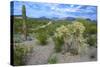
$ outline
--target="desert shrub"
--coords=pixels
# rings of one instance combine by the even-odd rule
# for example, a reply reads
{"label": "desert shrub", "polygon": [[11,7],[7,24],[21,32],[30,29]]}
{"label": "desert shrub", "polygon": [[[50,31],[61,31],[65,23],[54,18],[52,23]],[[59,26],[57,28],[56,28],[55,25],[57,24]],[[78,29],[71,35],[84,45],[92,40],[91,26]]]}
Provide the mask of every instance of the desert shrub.
{"label": "desert shrub", "polygon": [[23,41],[18,37],[16,38],[14,38],[14,43],[19,43]]}
{"label": "desert shrub", "polygon": [[25,59],[25,55],[27,55],[27,53],[31,52],[31,51],[33,47],[32,46],[28,47],[30,45],[26,46],[23,44],[18,44],[14,45],[13,51],[14,50],[13,54],[14,58],[13,56],[14,62],[13,60],[14,64],[12,65],[24,65],[25,63],[23,60]]}
{"label": "desert shrub", "polygon": [[90,34],[97,34],[97,28],[96,24],[92,24],[90,28]]}
{"label": "desert shrub", "polygon": [[20,34],[15,34],[14,33],[13,38],[14,43],[18,43],[22,42],[22,37],[21,39]]}
{"label": "desert shrub", "polygon": [[84,33],[86,34],[84,35],[89,34],[90,35],[97,34],[97,28],[96,24],[92,23],[86,25],[86,29]]}
{"label": "desert shrub", "polygon": [[91,46],[95,46],[96,48],[97,40],[97,36],[95,35],[90,35],[92,36],[88,36],[87,43]]}
{"label": "desert shrub", "polygon": [[41,45],[46,45],[47,43],[48,35],[44,32],[40,32],[42,33],[36,33],[36,38]]}
{"label": "desert shrub", "polygon": [[22,23],[22,19],[18,19],[14,18],[13,29],[13,33],[18,33],[22,31],[22,27],[21,29]]}
{"label": "desert shrub", "polygon": [[77,19],[78,21],[82,23],[85,27],[86,28],[84,32],[84,37],[87,37],[87,33],[88,35],[97,34],[97,23],[92,21],[88,21],[84,19]]}
{"label": "desert shrub", "polygon": [[47,40],[49,36],[48,32],[49,33],[48,25],[50,25],[52,23],[50,22],[45,25],[40,26],[35,29],[34,28],[33,36],[34,34],[36,38],[41,45],[46,45],[47,44]]}
{"label": "desert shrub", "polygon": [[62,50],[63,42],[64,44],[63,38],[55,37],[53,38],[55,45],[55,50],[56,52],[60,52]]}
{"label": "desert shrub", "polygon": [[51,64],[56,64],[57,62],[57,58],[55,53],[53,56],[52,54],[48,60],[48,63]]}

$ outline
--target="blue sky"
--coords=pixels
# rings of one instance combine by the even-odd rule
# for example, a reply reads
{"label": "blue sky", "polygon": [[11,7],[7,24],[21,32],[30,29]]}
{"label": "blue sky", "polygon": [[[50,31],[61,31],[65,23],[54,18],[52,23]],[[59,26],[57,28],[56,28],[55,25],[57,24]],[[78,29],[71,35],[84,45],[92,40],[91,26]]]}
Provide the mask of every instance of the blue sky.
{"label": "blue sky", "polygon": [[97,7],[95,6],[91,6],[81,5],[67,4],[59,4],[55,3],[57,4],[51,3],[45,3],[33,2],[19,1],[14,1],[14,5],[12,9],[13,10],[14,10],[12,14],[15,15],[22,15],[22,10],[21,12],[22,8],[22,5],[25,5],[26,7],[26,15],[29,17],[37,18],[42,17],[52,18],[55,17],[59,18],[72,17],[85,18],[89,18],[93,20],[96,20],[97,16]]}

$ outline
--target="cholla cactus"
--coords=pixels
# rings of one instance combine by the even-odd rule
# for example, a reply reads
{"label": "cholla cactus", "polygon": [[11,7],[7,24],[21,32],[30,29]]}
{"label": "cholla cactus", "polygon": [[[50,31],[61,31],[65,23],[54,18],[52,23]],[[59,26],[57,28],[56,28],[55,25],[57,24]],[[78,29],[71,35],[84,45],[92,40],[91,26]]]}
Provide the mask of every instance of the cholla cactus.
{"label": "cholla cactus", "polygon": [[73,24],[72,24],[75,30],[76,33],[78,29],[79,31],[79,33],[82,34],[85,30],[85,28],[83,24],[79,22],[73,22]]}
{"label": "cholla cactus", "polygon": [[70,35],[69,30],[66,26],[62,25],[62,26],[56,29],[56,31],[55,36],[58,37],[65,37],[69,35]]}
{"label": "cholla cactus", "polygon": [[85,51],[87,48],[87,44],[85,44],[85,39],[83,38],[83,34],[85,30],[85,28],[83,24],[79,22],[74,22],[71,24],[69,24],[65,26],[63,25],[60,27],[56,29],[55,37],[63,37],[64,43],[64,52],[68,51],[74,53],[72,54],[76,53],[74,54],[79,54],[80,52],[80,54],[84,52],[85,52]]}

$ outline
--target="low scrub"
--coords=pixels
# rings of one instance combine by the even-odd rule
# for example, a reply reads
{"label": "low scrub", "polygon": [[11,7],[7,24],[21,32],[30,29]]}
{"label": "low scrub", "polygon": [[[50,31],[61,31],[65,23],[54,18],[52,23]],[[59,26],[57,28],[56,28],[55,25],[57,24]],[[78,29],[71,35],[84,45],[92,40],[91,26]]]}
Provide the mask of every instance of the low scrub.
{"label": "low scrub", "polygon": [[27,55],[27,53],[31,52],[33,48],[31,45],[29,48],[29,45],[19,44],[14,45],[14,49],[13,47],[14,51],[13,54],[14,58],[13,56],[14,60],[14,64],[12,65],[18,65],[16,66],[20,65],[24,65],[26,63],[22,60],[25,60],[25,55]]}
{"label": "low scrub", "polygon": [[37,33],[36,36],[37,41],[38,39],[39,44],[44,45],[48,44],[47,43],[48,35],[45,33]]}
{"label": "low scrub", "polygon": [[97,42],[97,36],[96,35],[92,35],[88,37],[87,42],[90,46],[95,46],[96,48]]}
{"label": "low scrub", "polygon": [[48,64],[56,64],[57,63],[57,59],[56,54],[52,55],[48,60]]}
{"label": "low scrub", "polygon": [[55,45],[55,51],[57,52],[61,52],[62,51],[62,47],[64,43],[63,38],[55,37],[53,38]]}

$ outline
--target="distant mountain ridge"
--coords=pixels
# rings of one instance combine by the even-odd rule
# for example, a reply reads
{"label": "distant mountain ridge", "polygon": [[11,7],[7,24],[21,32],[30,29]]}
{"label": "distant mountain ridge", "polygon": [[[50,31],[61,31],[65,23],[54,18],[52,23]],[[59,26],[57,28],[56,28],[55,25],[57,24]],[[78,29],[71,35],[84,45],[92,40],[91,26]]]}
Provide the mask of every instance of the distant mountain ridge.
{"label": "distant mountain ridge", "polygon": [[[47,20],[64,20],[73,21],[77,19],[78,18],[73,17],[69,17],[59,18],[56,17],[48,18],[44,16],[38,18],[26,17],[30,19],[34,19]],[[22,19],[22,15],[11,15],[11,17],[15,17],[21,19]],[[92,21],[97,22],[97,20],[92,20],[88,18],[84,18],[88,21]]]}

